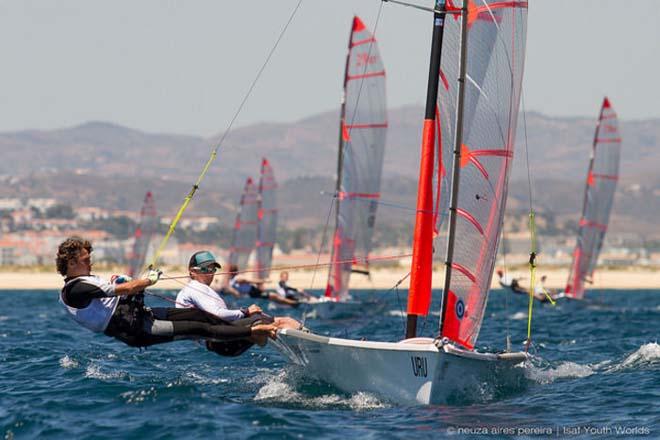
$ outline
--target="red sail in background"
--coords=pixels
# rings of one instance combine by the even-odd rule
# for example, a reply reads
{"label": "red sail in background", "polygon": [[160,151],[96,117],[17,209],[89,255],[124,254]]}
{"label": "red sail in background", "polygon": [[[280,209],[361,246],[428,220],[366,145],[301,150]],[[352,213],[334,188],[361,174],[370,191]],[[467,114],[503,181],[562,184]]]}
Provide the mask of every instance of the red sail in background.
{"label": "red sail in background", "polygon": [[239,270],[244,270],[247,266],[250,255],[255,246],[257,236],[258,218],[258,197],[257,190],[251,178],[247,178],[241,198],[239,210],[235,221],[229,257],[229,264],[238,266]]}
{"label": "red sail in background", "polygon": [[585,288],[584,283],[593,277],[593,273],[601,250],[606,232],[618,180],[621,139],[618,126],[618,118],[608,99],[605,98],[602,105],[594,139],[591,157],[586,182],[582,216],[579,223],[579,230],[571,268],[565,292],[566,296],[577,299],[583,299]]}
{"label": "red sail in background", "polygon": [[387,125],[385,86],[385,72],[375,38],[356,15],[353,20],[345,69],[344,90],[339,129],[339,153],[337,178],[336,225],[332,243],[331,264],[325,296],[340,298],[347,296],[351,271],[368,271],[367,259],[371,249],[380,189]]}
{"label": "red sail in background", "polygon": [[134,242],[132,250],[129,256],[129,263],[127,271],[129,276],[136,277],[140,275],[145,265],[150,242],[157,229],[159,221],[153,197],[151,192],[147,192],[140,213],[140,219],[134,234]]}
{"label": "red sail in background", "polygon": [[267,279],[269,275],[272,261],[272,254],[276,239],[277,227],[277,217],[276,194],[277,184],[275,179],[273,169],[265,157],[262,161],[259,185],[258,220],[258,228],[256,245],[257,259],[257,274],[259,279]]}

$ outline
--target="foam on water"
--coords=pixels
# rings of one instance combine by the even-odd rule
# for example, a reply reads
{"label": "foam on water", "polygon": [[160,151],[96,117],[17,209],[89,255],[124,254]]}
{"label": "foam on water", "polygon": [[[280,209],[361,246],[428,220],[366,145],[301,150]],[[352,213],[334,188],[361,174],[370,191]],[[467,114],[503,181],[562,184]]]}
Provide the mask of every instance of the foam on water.
{"label": "foam on water", "polygon": [[142,402],[148,399],[153,401],[157,396],[157,392],[154,386],[147,389],[132,391],[125,392],[120,394],[121,397],[124,398],[127,404],[138,403]]}
{"label": "foam on water", "polygon": [[217,385],[231,382],[230,379],[225,377],[209,377],[194,371],[187,371],[184,375],[184,380],[189,381],[195,384],[202,385]]}
{"label": "foam on water", "polygon": [[388,407],[387,405],[371,394],[364,392],[358,392],[349,396],[345,396],[338,394],[323,394],[319,396],[313,396],[306,393],[301,393],[296,390],[296,387],[303,378],[299,373],[283,370],[275,374],[262,375],[257,378],[266,381],[260,388],[253,400],[256,401],[300,405],[304,407],[313,408],[335,408],[340,407],[349,408],[353,410],[369,410]]}
{"label": "foam on water", "polygon": [[514,320],[520,320],[527,319],[528,316],[527,313],[523,312],[517,312],[514,314],[509,316],[509,319]]}
{"label": "foam on water", "polygon": [[612,367],[608,370],[611,372],[627,369],[650,367],[660,365],[660,345],[655,342],[653,343],[648,343],[641,346],[638,350],[627,356],[625,360],[619,364]]}
{"label": "foam on water", "polygon": [[128,373],[119,370],[115,371],[103,372],[100,366],[96,364],[92,363],[87,366],[84,376],[88,378],[97,379],[104,381],[115,379],[119,379],[127,377]]}
{"label": "foam on water", "polygon": [[62,368],[69,369],[76,368],[79,366],[79,362],[75,359],[71,358],[67,355],[66,355],[61,358],[60,357],[59,363]]}
{"label": "foam on water", "polygon": [[563,362],[555,368],[549,368],[545,369],[534,366],[526,370],[528,379],[530,379],[538,383],[544,384],[548,384],[560,379],[582,378],[590,376],[594,373],[594,369],[587,365],[582,365],[572,362]]}

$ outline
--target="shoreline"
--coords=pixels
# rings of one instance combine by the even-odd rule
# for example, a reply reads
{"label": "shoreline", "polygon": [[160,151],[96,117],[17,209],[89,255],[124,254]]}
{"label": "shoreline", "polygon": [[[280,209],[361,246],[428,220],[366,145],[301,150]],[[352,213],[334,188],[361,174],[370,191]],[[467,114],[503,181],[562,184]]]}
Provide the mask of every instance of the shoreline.
{"label": "shoreline", "polygon": [[[627,269],[607,270],[597,271],[594,276],[594,283],[586,288],[593,289],[660,289],[660,271],[637,267]],[[63,278],[55,272],[31,272],[27,269],[18,271],[0,271],[0,290],[60,290],[63,284]],[[392,289],[407,273],[407,269],[394,267],[393,268],[373,269],[370,278],[355,274],[351,276],[350,286],[355,289]],[[289,285],[308,290],[324,290],[327,277],[326,271],[290,271]],[[546,287],[550,289],[563,289],[568,276],[568,268],[553,268],[545,270],[540,267],[537,271],[537,281],[541,275],[547,275]],[[187,278],[175,279],[165,279],[158,282],[154,288],[168,290],[180,289],[188,282]],[[520,284],[525,287],[529,285],[529,272],[525,270],[509,270],[508,275],[521,279]],[[438,270],[433,273],[432,289],[442,289],[444,274]],[[165,277],[185,276],[185,272],[179,268],[165,271]],[[279,275],[276,270],[271,276],[266,288],[275,288]],[[107,279],[120,271],[100,270],[96,274]],[[399,290],[407,290],[409,286],[409,277],[399,284]],[[496,276],[494,276],[490,288],[500,288]]]}

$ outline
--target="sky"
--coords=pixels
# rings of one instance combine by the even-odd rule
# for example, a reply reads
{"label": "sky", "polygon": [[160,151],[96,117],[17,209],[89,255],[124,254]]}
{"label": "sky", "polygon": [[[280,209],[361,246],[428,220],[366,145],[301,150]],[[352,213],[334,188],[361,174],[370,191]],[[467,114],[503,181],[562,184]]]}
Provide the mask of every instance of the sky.
{"label": "sky", "polygon": [[[224,0],[175,1],[171,0],[111,1],[85,0],[38,1],[32,0],[0,0],[0,131],[71,127],[91,120],[115,123],[146,131],[212,136],[224,131],[290,15],[299,0],[256,1]],[[524,87],[526,109],[554,116],[596,116],[603,96],[607,93],[622,119],[660,118],[660,2],[656,0],[529,0],[527,54]],[[432,21],[429,13],[388,3],[381,5],[380,0],[304,0],[236,123],[236,127],[261,122],[289,122],[338,108],[349,28],[353,14],[359,14],[370,29],[375,27],[387,73],[389,107],[424,103]],[[417,0],[418,4],[432,6],[431,0]]]}

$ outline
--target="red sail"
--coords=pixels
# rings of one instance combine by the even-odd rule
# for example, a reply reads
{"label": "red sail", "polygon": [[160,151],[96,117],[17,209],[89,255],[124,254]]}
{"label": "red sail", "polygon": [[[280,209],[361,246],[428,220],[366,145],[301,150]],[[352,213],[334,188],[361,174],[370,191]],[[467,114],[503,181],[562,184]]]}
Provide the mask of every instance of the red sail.
{"label": "red sail", "polygon": [[[459,179],[451,185],[458,186],[455,215],[455,227],[450,233],[453,240],[452,262],[446,269],[449,283],[442,315],[442,335],[468,348],[473,348],[479,333],[486,306],[505,208],[509,170],[512,162],[523,72],[526,34],[527,1],[488,2],[481,0],[468,0],[467,49],[465,91],[463,109],[457,109],[458,83],[452,80],[459,77],[461,15],[446,16],[441,67],[441,78],[446,78],[439,90],[440,119],[442,142],[454,142],[457,112],[461,111],[463,124]],[[445,153],[443,160],[446,175],[453,175],[453,166],[449,154]],[[448,10],[456,8],[455,2],[448,2]]]}
{"label": "red sail", "polygon": [[605,98],[602,105],[594,139],[591,157],[586,182],[582,216],[579,223],[579,230],[571,268],[565,292],[568,297],[579,299],[583,299],[585,287],[584,283],[593,277],[593,273],[601,250],[606,232],[618,180],[621,139],[618,126],[618,118],[608,99]]}

